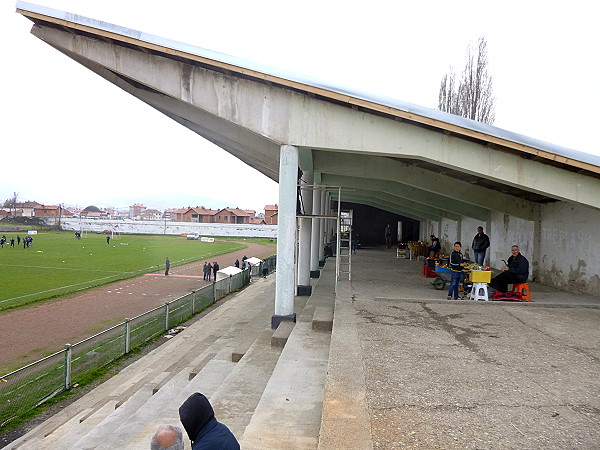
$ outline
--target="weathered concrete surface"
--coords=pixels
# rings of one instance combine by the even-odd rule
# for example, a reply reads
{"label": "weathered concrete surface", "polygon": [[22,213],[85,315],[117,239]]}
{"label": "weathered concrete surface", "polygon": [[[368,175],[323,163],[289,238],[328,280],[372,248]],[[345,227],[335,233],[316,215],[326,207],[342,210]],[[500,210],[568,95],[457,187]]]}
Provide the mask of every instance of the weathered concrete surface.
{"label": "weathered concrete surface", "polygon": [[322,420],[319,438],[319,449],[351,448],[368,450],[373,448],[373,441],[371,433],[371,420],[369,406],[366,397],[366,383],[363,365],[360,338],[357,325],[357,313],[352,303],[352,292],[349,281],[341,282],[336,300],[335,311],[335,322],[331,342],[329,362],[323,404]]}
{"label": "weathered concrete surface", "polygon": [[[240,394],[258,383],[255,378],[244,383],[244,372],[236,372],[231,384],[216,391],[217,417],[223,416],[239,435],[248,421],[253,404],[258,401],[257,410],[243,433],[243,449],[370,449],[415,448],[438,449],[536,449],[571,448],[596,449],[600,440],[600,298],[561,291],[532,282],[533,303],[446,301],[446,292],[432,289],[429,280],[420,275],[420,262],[396,258],[394,249],[359,249],[353,260],[353,284],[341,283],[334,318],[333,334],[310,329],[313,314],[332,294],[331,259],[306,306],[297,298],[298,321],[285,348],[259,402],[255,388],[251,397]],[[267,308],[274,297],[272,279],[260,280],[161,347],[33,431],[20,448],[80,448],[54,445],[53,437],[42,437],[67,421],[68,429],[77,424],[72,419],[89,412],[91,407],[114,391],[137,383],[146,371],[162,372],[161,365],[172,366],[173,347],[180,353],[198,346],[222,328],[221,321],[231,324],[235,316],[242,321],[235,329],[226,328],[226,348],[220,352],[219,361],[224,366],[241,338],[253,298],[264,301],[254,309]],[[159,418],[177,424],[176,407],[186,395],[172,395],[168,385],[154,396],[141,408],[121,431],[130,427],[139,438],[117,448],[145,448],[158,421],[151,411],[169,412]],[[262,372],[261,358],[272,356],[269,346],[247,362],[247,378]],[[194,378],[189,384],[190,393],[198,389],[198,380],[203,378],[216,388],[224,376],[216,370]],[[95,428],[96,437],[115,448],[115,433]],[[187,372],[176,376],[187,382]],[[244,367],[243,358],[236,369]]]}
{"label": "weathered concrete surface", "polygon": [[588,296],[579,296],[533,285],[534,304],[442,300],[447,292],[432,290],[427,279],[418,275],[418,262],[395,258],[392,252],[362,250],[353,261],[354,308],[358,317],[356,324],[361,343],[360,352],[363,366],[374,448],[597,448],[600,437],[600,347],[600,298]]}
{"label": "weathered concrete surface", "polygon": [[563,203],[544,205],[541,217],[539,255],[536,272],[539,280],[546,283],[551,283],[561,288],[586,293],[600,293],[600,243],[597,232],[597,225],[600,221],[600,211],[578,205]]}

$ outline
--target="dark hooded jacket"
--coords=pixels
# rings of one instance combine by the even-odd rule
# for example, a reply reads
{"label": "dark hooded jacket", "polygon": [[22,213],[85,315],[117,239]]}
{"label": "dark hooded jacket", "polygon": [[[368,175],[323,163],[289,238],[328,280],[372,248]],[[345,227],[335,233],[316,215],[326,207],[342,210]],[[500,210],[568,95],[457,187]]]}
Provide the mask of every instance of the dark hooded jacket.
{"label": "dark hooded jacket", "polygon": [[214,411],[208,399],[200,393],[194,393],[185,401],[179,409],[180,420],[186,431],[192,443],[193,450],[239,450],[240,446],[235,437],[225,425],[217,421],[214,415]]}

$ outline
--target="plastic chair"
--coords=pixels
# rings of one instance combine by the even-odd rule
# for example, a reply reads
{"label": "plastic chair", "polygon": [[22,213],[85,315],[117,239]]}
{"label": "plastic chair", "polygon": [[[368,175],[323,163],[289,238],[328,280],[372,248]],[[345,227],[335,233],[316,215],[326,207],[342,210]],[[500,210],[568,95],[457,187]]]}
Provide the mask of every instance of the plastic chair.
{"label": "plastic chair", "polygon": [[530,291],[528,283],[514,283],[512,288],[512,292],[517,292],[521,294],[522,299],[531,302]]}
{"label": "plastic chair", "polygon": [[470,299],[475,300],[481,300],[488,301],[488,294],[487,283],[473,283],[473,284],[470,295]]}

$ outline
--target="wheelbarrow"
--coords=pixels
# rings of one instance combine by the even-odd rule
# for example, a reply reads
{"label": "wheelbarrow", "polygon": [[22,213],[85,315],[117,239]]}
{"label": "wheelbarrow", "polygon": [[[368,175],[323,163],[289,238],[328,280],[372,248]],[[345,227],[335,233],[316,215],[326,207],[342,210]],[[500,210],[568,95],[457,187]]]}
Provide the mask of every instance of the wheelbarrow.
{"label": "wheelbarrow", "polygon": [[445,289],[447,283],[451,282],[452,272],[454,272],[450,269],[435,265],[436,278],[431,283],[435,290],[441,290]]}
{"label": "wheelbarrow", "polygon": [[[451,282],[451,279],[453,271],[451,269],[439,266],[435,266],[435,271],[437,276],[431,283],[435,290],[442,290],[446,288],[446,284]],[[467,295],[470,291],[472,287],[472,283],[468,279],[468,277],[464,276],[463,277],[462,285],[463,289],[463,295]]]}

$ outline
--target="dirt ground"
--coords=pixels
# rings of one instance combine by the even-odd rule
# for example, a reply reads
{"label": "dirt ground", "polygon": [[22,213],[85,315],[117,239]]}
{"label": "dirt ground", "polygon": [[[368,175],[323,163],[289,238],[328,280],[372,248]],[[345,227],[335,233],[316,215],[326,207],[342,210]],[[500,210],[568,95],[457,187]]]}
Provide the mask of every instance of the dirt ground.
{"label": "dirt ground", "polygon": [[[182,276],[147,275],[114,283],[67,298],[45,303],[19,310],[0,314],[0,368],[17,367],[25,365],[51,353],[63,349],[65,344],[78,342],[124,320],[138,315],[208,284],[202,277],[202,268],[204,261],[172,268],[169,274]],[[274,251],[273,247],[259,244],[244,242],[248,248],[212,258],[212,261],[217,261],[221,268],[232,265],[236,259],[241,260],[244,255],[261,258],[272,255]]]}

